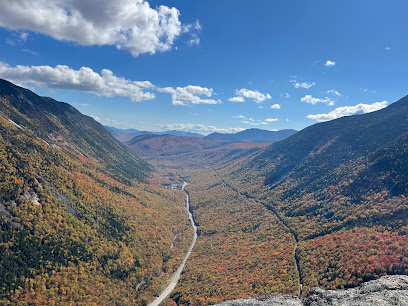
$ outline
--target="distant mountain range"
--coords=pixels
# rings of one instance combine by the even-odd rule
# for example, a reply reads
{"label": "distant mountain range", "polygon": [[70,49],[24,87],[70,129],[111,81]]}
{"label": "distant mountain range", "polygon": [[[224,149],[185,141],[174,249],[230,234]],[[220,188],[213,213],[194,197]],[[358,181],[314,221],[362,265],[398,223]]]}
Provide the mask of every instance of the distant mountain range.
{"label": "distant mountain range", "polygon": [[198,133],[172,130],[161,132],[142,131],[134,129],[121,129],[108,126],[103,126],[116,138],[122,142],[127,142],[137,136],[149,134],[158,135],[164,135],[183,136],[203,138],[210,140],[219,140],[237,143],[270,143],[282,140],[296,133],[298,131],[289,129],[277,131],[271,131],[254,128],[231,134],[221,133],[212,133],[206,136]]}
{"label": "distant mountain range", "polygon": [[179,136],[200,137],[200,138],[204,137],[204,135],[197,133],[188,132],[182,131],[172,130],[160,132],[144,131],[142,131],[134,129],[121,129],[113,127],[108,126],[104,126],[115,138],[122,142],[124,142],[128,141],[137,136],[149,134],[158,135],[170,135]]}
{"label": "distant mountain range", "polygon": [[160,156],[173,155],[183,153],[188,153],[221,147],[230,143],[229,141],[207,139],[200,137],[165,135],[146,134],[144,135],[136,136],[129,141],[123,143],[139,156]]}
{"label": "distant mountain range", "polygon": [[276,142],[285,139],[290,136],[296,133],[296,130],[288,129],[276,131],[263,130],[261,129],[254,128],[248,129],[243,131],[232,134],[212,133],[205,137],[206,139],[219,140],[227,140],[232,142],[255,143],[261,143]]}

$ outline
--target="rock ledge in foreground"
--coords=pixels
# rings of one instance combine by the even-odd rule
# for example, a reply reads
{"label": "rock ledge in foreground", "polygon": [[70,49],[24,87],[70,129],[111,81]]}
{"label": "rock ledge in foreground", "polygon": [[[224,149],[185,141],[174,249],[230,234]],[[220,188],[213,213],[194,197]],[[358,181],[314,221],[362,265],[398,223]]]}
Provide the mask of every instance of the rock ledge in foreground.
{"label": "rock ledge in foreground", "polygon": [[300,298],[296,296],[286,295],[280,295],[272,294],[264,295],[254,298],[229,301],[217,305],[222,306],[249,306],[253,305],[266,306],[317,306],[321,305],[344,306],[372,306],[376,305],[387,306],[408,306],[408,276],[402,275],[395,275],[391,276],[384,276],[377,280],[366,282],[355,288],[338,290],[325,290],[318,288],[313,288],[307,296]]}

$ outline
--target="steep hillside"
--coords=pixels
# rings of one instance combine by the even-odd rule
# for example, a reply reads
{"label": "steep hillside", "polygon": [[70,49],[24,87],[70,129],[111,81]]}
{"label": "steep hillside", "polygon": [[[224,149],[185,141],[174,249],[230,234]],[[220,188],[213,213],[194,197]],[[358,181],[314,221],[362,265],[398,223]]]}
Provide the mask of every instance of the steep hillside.
{"label": "steep hillside", "polygon": [[40,97],[29,91],[2,80],[0,84],[0,280],[0,304],[21,303],[45,305],[62,304],[146,304],[161,288],[169,276],[178,267],[191,240],[192,234],[184,208],[183,195],[163,188],[163,184],[169,184],[173,181],[165,180],[152,171],[152,167],[140,159],[113,138],[103,127],[92,119],[81,114],[70,105],[47,98]]}
{"label": "steep hillside", "polygon": [[18,87],[4,80],[0,80],[0,111],[3,116],[19,124],[23,129],[28,129],[34,132],[36,136],[49,143],[57,145],[73,152],[101,165],[105,170],[109,170],[115,177],[123,180],[127,180],[136,178],[140,180],[146,177],[150,169],[150,166],[130,152],[125,147],[121,145],[97,122],[91,118],[84,115],[67,103],[59,102],[47,97],[41,97],[24,88]]}
{"label": "steep hillside", "polygon": [[385,274],[408,274],[408,250],[406,246],[408,242],[408,165],[408,96],[382,110],[368,114],[351,116],[311,126],[283,141],[275,143],[243,167],[228,175],[236,186],[252,197],[259,199],[264,205],[276,213],[292,232],[298,241],[297,258],[305,290],[310,286],[322,286],[326,288],[339,288],[353,286]]}
{"label": "steep hillside", "polygon": [[404,141],[399,137],[405,137],[408,132],[408,96],[382,110],[368,114],[345,117],[333,121],[312,125],[284,141],[274,144],[254,161],[256,165],[273,164],[273,169],[268,172],[267,183],[272,184],[281,177],[291,171],[299,176],[304,176],[303,170],[310,166],[322,170],[329,171],[341,164],[366,156],[388,146],[392,146],[394,142],[404,146]]}
{"label": "steep hillside", "polygon": [[249,129],[236,133],[232,134],[212,133],[205,137],[206,139],[219,140],[225,140],[234,142],[255,143],[268,143],[279,141],[285,139],[290,136],[296,133],[296,131],[288,129],[287,130],[273,131],[264,130],[253,128],[254,129]]}
{"label": "steep hillside", "polygon": [[[404,205],[398,204],[408,193],[408,167],[406,162],[408,158],[408,96],[382,110],[368,114],[342,118],[329,122],[314,125],[281,142],[274,144],[267,150],[253,160],[253,165],[265,174],[265,182],[274,190],[283,192],[279,197],[288,202],[284,209],[287,216],[308,216],[319,224],[312,232],[321,231],[328,226],[320,224],[328,222],[331,227],[338,227],[351,222],[361,214],[370,215],[369,221],[362,217],[366,223],[378,223],[386,217],[392,219],[390,214],[397,210],[396,218],[403,215]],[[389,207],[385,207],[389,201],[398,201]],[[369,211],[380,209],[374,215]],[[375,208],[375,203],[381,203],[380,207]],[[313,202],[305,200],[313,196]]]}

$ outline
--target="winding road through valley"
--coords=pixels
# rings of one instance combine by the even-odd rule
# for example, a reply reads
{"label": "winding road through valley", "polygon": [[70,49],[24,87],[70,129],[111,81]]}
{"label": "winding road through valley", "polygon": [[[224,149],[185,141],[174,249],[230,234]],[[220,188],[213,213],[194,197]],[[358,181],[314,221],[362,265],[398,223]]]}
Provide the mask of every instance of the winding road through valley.
{"label": "winding road through valley", "polygon": [[[168,285],[162,292],[153,302],[148,305],[150,306],[158,306],[174,290],[180,278],[182,272],[188,259],[191,254],[196,242],[197,238],[197,226],[196,226],[191,212],[190,211],[189,195],[186,191],[186,209],[188,213],[189,219],[194,230],[194,237],[190,247],[183,261],[170,281]],[[182,188],[183,192],[187,184],[184,180]]]}

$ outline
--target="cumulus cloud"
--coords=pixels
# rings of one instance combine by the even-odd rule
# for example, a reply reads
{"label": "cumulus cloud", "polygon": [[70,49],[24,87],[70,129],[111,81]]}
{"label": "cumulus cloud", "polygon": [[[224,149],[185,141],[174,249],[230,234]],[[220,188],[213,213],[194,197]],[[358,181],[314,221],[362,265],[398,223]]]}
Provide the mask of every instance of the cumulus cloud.
{"label": "cumulus cloud", "polygon": [[334,90],[328,90],[327,92],[328,94],[332,94],[332,95],[340,97],[341,95],[338,91],[333,89]]}
{"label": "cumulus cloud", "polygon": [[308,89],[317,84],[315,82],[309,83],[307,82],[299,83],[295,80],[292,80],[289,82],[293,83],[294,87],[297,88],[301,88]]}
{"label": "cumulus cloud", "polygon": [[385,47],[386,52],[387,51],[391,50],[391,48],[389,47]]}
{"label": "cumulus cloud", "polygon": [[178,130],[203,133],[211,133],[215,132],[224,133],[234,133],[239,132],[244,130],[243,128],[239,128],[235,127],[231,128],[218,128],[214,126],[206,126],[202,124],[196,124],[188,123],[186,124],[165,124],[160,127],[164,130]]}
{"label": "cumulus cloud", "polygon": [[281,105],[279,104],[275,104],[270,107],[272,109],[280,109],[281,107]]}
{"label": "cumulus cloud", "polygon": [[155,87],[148,81],[133,81],[120,77],[115,76],[111,70],[103,69],[100,74],[87,67],[81,67],[78,71],[64,65],[57,65],[56,67],[46,66],[25,66],[19,65],[12,67],[5,63],[0,62],[0,76],[13,82],[20,84],[32,83],[36,86],[44,88],[72,90],[92,93],[101,96],[109,97],[118,96],[126,97],[136,102],[146,100],[151,100],[155,98],[155,94],[144,90],[147,89],[152,89]]}
{"label": "cumulus cloud", "polygon": [[238,102],[245,102],[245,101],[244,97],[237,96],[235,97],[229,98],[228,101],[237,103]]}
{"label": "cumulus cloud", "polygon": [[310,104],[325,103],[329,105],[330,106],[334,105],[334,101],[327,97],[324,99],[315,98],[311,95],[305,95],[305,97],[301,98],[301,102],[309,103]]}
{"label": "cumulus cloud", "polygon": [[328,60],[327,60],[324,66],[329,67],[331,67],[336,65],[336,62]]}
{"label": "cumulus cloud", "polygon": [[[27,30],[47,35],[57,40],[75,42],[85,46],[100,45],[111,45],[129,51],[134,57],[147,52],[152,54],[169,50],[180,35],[191,28],[182,25],[179,19],[180,13],[176,8],[162,5],[152,9],[146,0],[102,0],[92,1],[74,0],[66,1],[58,0],[54,1],[44,0],[4,0],[0,14],[0,27],[15,30]],[[202,28],[198,22],[192,26],[195,30]]]}
{"label": "cumulus cloud", "polygon": [[[185,87],[179,87],[175,88],[171,87],[159,88],[157,90],[163,93],[168,93],[172,95],[172,101],[173,105],[181,105],[185,106],[191,104],[218,104],[222,103],[221,100],[209,99],[214,93],[212,88],[209,88],[198,86],[189,85]],[[199,96],[204,96],[208,98],[202,98]]]}
{"label": "cumulus cloud", "polygon": [[321,122],[336,119],[344,116],[348,116],[358,114],[363,114],[368,113],[382,109],[386,107],[388,103],[386,100],[381,102],[377,102],[372,104],[360,104],[353,106],[349,106],[339,107],[329,113],[323,114],[308,115],[307,118]]}
{"label": "cumulus cloud", "polygon": [[229,101],[234,102],[244,102],[245,98],[252,99],[257,103],[261,103],[267,99],[272,99],[272,98],[269,93],[264,94],[256,90],[249,90],[245,88],[241,88],[243,89],[237,90],[235,91],[236,97],[229,98]]}
{"label": "cumulus cloud", "polygon": [[254,126],[267,125],[273,122],[275,122],[279,120],[276,118],[267,118],[264,120],[257,120],[253,118],[250,117],[248,118],[242,115],[238,115],[240,116],[233,116],[233,118],[238,119],[242,119],[241,122],[241,123],[248,124]]}

